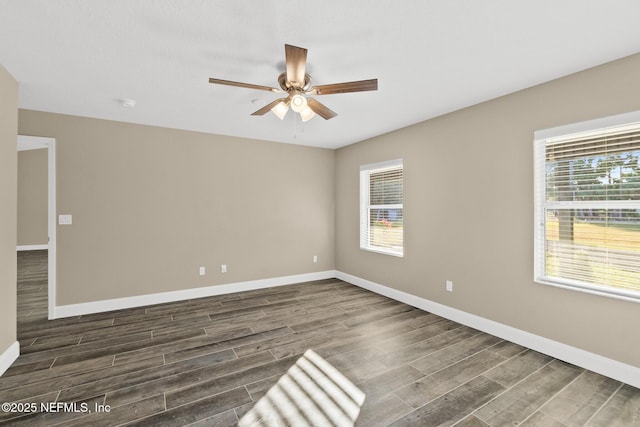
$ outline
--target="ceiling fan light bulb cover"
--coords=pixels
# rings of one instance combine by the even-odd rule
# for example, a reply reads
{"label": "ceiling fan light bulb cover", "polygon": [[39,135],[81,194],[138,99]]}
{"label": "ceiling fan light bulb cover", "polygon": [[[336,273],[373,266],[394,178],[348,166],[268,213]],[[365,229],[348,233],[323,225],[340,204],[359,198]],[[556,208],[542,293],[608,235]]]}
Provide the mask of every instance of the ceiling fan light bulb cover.
{"label": "ceiling fan light bulb cover", "polygon": [[299,113],[303,122],[306,122],[310,120],[315,116],[315,112],[308,107]]}
{"label": "ceiling fan light bulb cover", "polygon": [[291,99],[291,106],[292,110],[299,113],[303,111],[307,108],[307,101],[305,97],[299,94],[295,94]]}
{"label": "ceiling fan light bulb cover", "polygon": [[274,106],[271,110],[280,120],[283,120],[285,116],[288,111],[288,107],[286,103],[284,102],[280,102]]}

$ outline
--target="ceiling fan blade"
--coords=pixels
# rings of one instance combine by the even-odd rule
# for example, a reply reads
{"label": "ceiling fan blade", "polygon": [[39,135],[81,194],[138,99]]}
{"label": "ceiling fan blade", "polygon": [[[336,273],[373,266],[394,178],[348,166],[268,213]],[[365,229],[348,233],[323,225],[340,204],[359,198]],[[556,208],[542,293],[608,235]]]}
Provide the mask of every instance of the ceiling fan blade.
{"label": "ceiling fan blade", "polygon": [[304,86],[305,80],[307,49],[285,44],[286,70],[287,80],[292,86],[300,88]]}
{"label": "ceiling fan blade", "polygon": [[322,85],[313,87],[307,92],[319,95],[354,92],[378,90],[378,83],[377,79],[368,79],[370,80],[365,80],[332,84]]}
{"label": "ceiling fan blade", "polygon": [[312,98],[307,98],[307,104],[310,109],[315,113],[322,117],[326,120],[328,120],[338,115],[336,113],[321,103]]}
{"label": "ceiling fan blade", "polygon": [[240,87],[252,89],[262,90],[274,92],[281,92],[281,90],[271,87],[246,83],[232,81],[213,78],[209,78],[209,83]]}
{"label": "ceiling fan blade", "polygon": [[277,99],[268,104],[251,114],[252,115],[260,116],[265,114],[269,112],[274,107],[279,103],[287,100],[287,98],[283,98],[281,99]]}

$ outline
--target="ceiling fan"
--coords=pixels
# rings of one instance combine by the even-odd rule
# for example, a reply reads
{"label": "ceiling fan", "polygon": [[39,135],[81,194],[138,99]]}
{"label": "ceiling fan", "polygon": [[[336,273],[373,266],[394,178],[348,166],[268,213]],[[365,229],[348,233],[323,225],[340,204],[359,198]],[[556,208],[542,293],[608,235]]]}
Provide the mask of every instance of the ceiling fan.
{"label": "ceiling fan", "polygon": [[322,95],[377,90],[377,79],[372,79],[315,86],[311,86],[311,76],[305,72],[306,67],[307,49],[285,44],[286,71],[280,74],[278,78],[279,88],[212,78],[209,78],[209,83],[227,85],[287,94],[284,98],[277,99],[256,111],[251,115],[263,115],[270,111],[282,120],[290,108],[295,112],[299,113],[304,123],[309,120],[317,114],[327,120],[337,116],[335,112],[313,98],[304,95]]}

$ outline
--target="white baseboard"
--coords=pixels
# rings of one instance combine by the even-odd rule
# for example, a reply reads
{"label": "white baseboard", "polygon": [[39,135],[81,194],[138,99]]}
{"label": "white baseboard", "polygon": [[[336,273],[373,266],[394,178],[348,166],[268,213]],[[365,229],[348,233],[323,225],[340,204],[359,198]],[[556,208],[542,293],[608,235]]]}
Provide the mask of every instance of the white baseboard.
{"label": "white baseboard", "polygon": [[521,345],[539,352],[631,385],[640,389],[640,368],[571,346],[466,312],[456,309],[382,285],[362,278],[338,271],[336,271],[336,277],[347,282],[412,306],[432,313],[495,336]]}
{"label": "white baseboard", "polygon": [[48,249],[48,244],[41,244],[39,245],[19,245],[16,247],[17,251],[21,251],[40,250],[44,250]]}
{"label": "white baseboard", "polygon": [[336,278],[335,270],[326,271],[256,280],[175,291],[91,302],[58,306],[54,307],[53,319],[83,315],[143,306],[212,296],[272,287],[325,279]]}
{"label": "white baseboard", "polygon": [[20,350],[19,342],[16,341],[6,349],[0,356],[0,376],[4,374],[8,368],[12,365],[19,356]]}
{"label": "white baseboard", "polygon": [[[504,339],[567,362],[634,386],[640,388],[640,368],[630,365],[553,340],[422,298],[355,276],[335,270],[241,282],[131,297],[60,306],[55,307],[53,318],[69,317],[95,313],[225,294],[325,279],[336,278],[390,298]],[[17,342],[0,356],[0,374],[10,366],[19,354],[19,346]]]}

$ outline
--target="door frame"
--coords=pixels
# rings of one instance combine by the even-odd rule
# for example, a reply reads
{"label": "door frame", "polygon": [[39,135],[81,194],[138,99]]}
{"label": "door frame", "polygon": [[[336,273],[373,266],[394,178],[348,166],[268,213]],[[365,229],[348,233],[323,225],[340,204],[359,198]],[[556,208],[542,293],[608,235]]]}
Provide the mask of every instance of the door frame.
{"label": "door frame", "polygon": [[17,150],[22,151],[26,150],[46,148],[48,153],[47,175],[48,179],[48,221],[48,241],[47,245],[48,253],[48,319],[55,319],[56,299],[57,258],[56,219],[56,151],[55,138],[18,135],[17,140]]}

